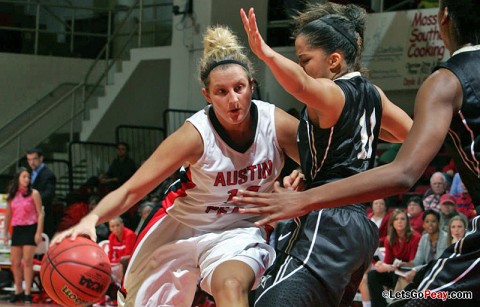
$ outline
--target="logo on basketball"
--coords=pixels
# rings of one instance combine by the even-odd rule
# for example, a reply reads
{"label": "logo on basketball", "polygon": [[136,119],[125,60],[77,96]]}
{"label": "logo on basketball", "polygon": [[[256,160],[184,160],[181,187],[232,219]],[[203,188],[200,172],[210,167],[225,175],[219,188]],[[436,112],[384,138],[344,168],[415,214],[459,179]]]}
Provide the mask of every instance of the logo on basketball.
{"label": "logo on basketball", "polygon": [[69,300],[76,305],[84,305],[90,303],[80,298],[70,289],[66,286],[65,285],[62,289],[62,292],[67,298]]}
{"label": "logo on basketball", "polygon": [[103,293],[104,289],[105,289],[105,285],[97,281],[95,281],[82,275],[81,276],[79,283],[80,285],[84,286],[89,289],[99,293]]}

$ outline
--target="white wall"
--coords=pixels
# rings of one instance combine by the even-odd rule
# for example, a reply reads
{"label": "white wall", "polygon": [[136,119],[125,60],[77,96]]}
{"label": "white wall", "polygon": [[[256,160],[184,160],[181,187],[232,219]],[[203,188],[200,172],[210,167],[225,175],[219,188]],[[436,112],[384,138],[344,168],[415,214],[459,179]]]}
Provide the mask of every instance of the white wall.
{"label": "white wall", "polygon": [[[68,58],[48,56],[39,56],[19,54],[4,53],[0,53],[0,65],[1,69],[0,78],[0,128],[28,108],[38,100],[43,97],[53,90],[59,85],[63,83],[78,83],[82,81],[93,61],[89,59]],[[94,76],[98,74],[97,70],[94,74]]]}
{"label": "white wall", "polygon": [[163,111],[168,108],[170,80],[169,81],[170,69],[170,60],[159,59],[157,60],[147,60],[141,61],[120,92],[113,102],[108,112],[106,113],[88,139],[89,141],[110,142],[115,142],[115,130],[117,126],[122,125],[151,126],[160,127],[164,127],[163,120]]}

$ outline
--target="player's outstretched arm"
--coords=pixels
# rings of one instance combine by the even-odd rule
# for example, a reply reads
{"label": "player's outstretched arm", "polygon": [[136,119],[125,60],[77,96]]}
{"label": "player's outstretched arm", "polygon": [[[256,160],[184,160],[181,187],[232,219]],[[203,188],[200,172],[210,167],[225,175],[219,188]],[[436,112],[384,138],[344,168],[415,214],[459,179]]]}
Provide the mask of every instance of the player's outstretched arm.
{"label": "player's outstretched arm", "polygon": [[96,241],[95,226],[122,214],[139,201],[146,195],[177,170],[186,163],[192,163],[196,162],[203,152],[203,142],[198,132],[191,124],[187,122],[175,132],[162,142],[152,155],[148,158],[131,178],[120,187],[103,198],[93,211],[86,216],[76,225],[71,228],[60,233],[52,240],[52,244],[59,243],[68,236],[73,240],[79,235],[85,235]]}

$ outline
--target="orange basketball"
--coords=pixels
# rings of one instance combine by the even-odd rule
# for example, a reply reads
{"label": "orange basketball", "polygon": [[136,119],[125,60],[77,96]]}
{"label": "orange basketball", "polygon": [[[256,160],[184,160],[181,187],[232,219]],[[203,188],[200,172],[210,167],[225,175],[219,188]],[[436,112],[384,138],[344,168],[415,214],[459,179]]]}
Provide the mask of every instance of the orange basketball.
{"label": "orange basketball", "polygon": [[109,286],[111,279],[111,266],[108,257],[104,251],[98,244],[87,238],[83,237],[78,237],[73,241],[68,238],[64,239],[61,243],[51,246],[43,258],[41,266],[40,275],[43,287],[49,296],[57,303],[64,306],[84,306],[92,304],[103,298]]}

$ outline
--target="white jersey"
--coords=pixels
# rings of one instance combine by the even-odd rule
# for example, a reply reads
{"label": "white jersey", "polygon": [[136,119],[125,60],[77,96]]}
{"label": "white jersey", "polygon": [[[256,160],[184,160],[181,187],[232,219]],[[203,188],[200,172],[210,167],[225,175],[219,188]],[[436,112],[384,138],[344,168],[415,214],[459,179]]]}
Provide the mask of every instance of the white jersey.
{"label": "white jersey", "polygon": [[168,215],[184,224],[196,229],[206,231],[222,231],[228,229],[253,226],[253,221],[258,220],[258,216],[238,214],[238,206],[231,201],[239,189],[263,192],[271,192],[275,181],[280,173],[284,163],[284,156],[277,139],[275,127],[275,106],[266,102],[254,100],[251,109],[252,117],[256,123],[255,136],[252,145],[243,152],[238,151],[231,147],[221,135],[222,131],[217,131],[208,115],[210,111],[210,105],[187,119],[199,132],[203,140],[203,156],[194,164],[187,168],[188,182],[183,182],[181,186],[182,191],[175,191],[175,197],[167,197],[164,205]]}

